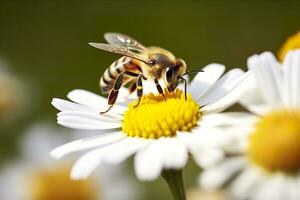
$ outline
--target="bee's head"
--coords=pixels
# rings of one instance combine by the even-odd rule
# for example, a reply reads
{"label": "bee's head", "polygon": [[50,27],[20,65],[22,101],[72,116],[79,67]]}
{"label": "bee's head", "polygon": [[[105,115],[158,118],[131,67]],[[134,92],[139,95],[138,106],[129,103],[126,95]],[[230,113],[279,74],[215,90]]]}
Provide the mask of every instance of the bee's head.
{"label": "bee's head", "polygon": [[177,87],[180,81],[180,78],[178,77],[182,77],[186,70],[186,66],[185,62],[181,59],[176,59],[175,62],[169,65],[165,68],[164,79],[166,85],[169,92],[170,92],[174,91]]}

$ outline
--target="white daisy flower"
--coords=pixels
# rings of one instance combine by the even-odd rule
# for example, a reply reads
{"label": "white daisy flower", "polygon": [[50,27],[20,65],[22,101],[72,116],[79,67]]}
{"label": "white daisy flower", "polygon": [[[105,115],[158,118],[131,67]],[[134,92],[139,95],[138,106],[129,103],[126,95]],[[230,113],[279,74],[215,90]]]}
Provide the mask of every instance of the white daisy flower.
{"label": "white daisy flower", "polygon": [[[107,167],[101,167],[95,177],[84,181],[75,181],[70,179],[69,175],[69,171],[72,165],[72,159],[64,160],[58,163],[54,163],[52,159],[48,155],[50,150],[56,146],[64,143],[71,138],[71,133],[64,129],[55,128],[47,123],[39,123],[30,128],[26,134],[20,145],[22,154],[20,158],[7,163],[0,170],[0,200],[45,200],[49,199],[64,200],[68,199],[85,200],[98,200],[102,199],[106,200],[125,199],[131,200],[136,198],[136,194],[135,187],[120,167],[113,167],[108,170]],[[83,134],[75,132],[76,136]]]}
{"label": "white daisy flower", "polygon": [[248,122],[244,120],[242,115],[241,119],[244,123],[233,125],[230,129],[230,137],[236,134],[236,141],[231,144],[230,148],[225,148],[225,152],[230,156],[214,166],[206,169],[200,177],[200,182],[203,187],[209,189],[214,189],[226,183],[238,173],[241,173],[234,180],[230,187],[230,189],[233,199],[251,199],[260,200],[264,199],[289,200],[293,200],[300,199],[300,91],[300,50],[289,51],[284,59],[283,63],[279,63],[271,53],[267,52],[253,56],[248,59],[248,66],[253,72],[253,77],[256,84],[253,90],[248,91],[242,102],[253,114],[244,114],[245,118],[253,118]]}
{"label": "white daisy flower", "polygon": [[107,99],[84,90],[73,90],[67,96],[72,102],[60,99],[53,99],[52,103],[60,112],[57,117],[58,123],[64,126],[77,129],[96,130],[100,133],[97,137],[89,137],[66,144],[53,150],[51,154],[54,158],[58,159],[70,153],[85,150],[90,150],[77,161],[72,169],[71,176],[75,179],[82,179],[87,178],[98,165],[103,163],[114,164],[120,163],[135,153],[134,163],[136,175],[141,180],[152,180],[157,178],[161,173],[163,169],[181,169],[186,165],[189,153],[193,156],[198,163],[208,164],[223,157],[222,152],[205,146],[222,146],[228,143],[228,139],[219,128],[226,123],[236,123],[221,120],[215,121],[219,118],[219,113],[237,101],[242,91],[241,83],[249,75],[238,69],[232,69],[222,77],[225,67],[219,64],[211,64],[203,68],[204,72],[197,75],[188,87],[189,93],[186,101],[183,92],[178,89],[172,93],[165,92],[166,101],[159,95],[150,94],[144,95],[138,107],[134,108],[136,101],[131,103],[127,106],[120,104],[115,105],[109,113],[102,115],[98,113],[107,109]]}

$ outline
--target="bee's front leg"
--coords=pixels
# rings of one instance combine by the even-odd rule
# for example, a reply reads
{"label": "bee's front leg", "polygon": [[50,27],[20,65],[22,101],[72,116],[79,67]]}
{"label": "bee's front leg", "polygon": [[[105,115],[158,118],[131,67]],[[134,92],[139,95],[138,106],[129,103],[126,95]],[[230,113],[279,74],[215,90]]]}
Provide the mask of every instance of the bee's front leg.
{"label": "bee's front leg", "polygon": [[154,76],[154,81],[157,89],[159,93],[163,96],[164,100],[166,101],[165,95],[163,94],[163,90],[159,83],[157,78],[155,77]]}
{"label": "bee's front leg", "polygon": [[133,107],[136,108],[140,103],[141,99],[143,95],[143,91],[142,80],[143,76],[141,73],[138,77],[138,79],[136,83],[136,87],[137,91],[138,103]]}
{"label": "bee's front leg", "polygon": [[184,88],[185,100],[187,100],[187,80],[182,77],[177,77],[180,79],[184,81]]}

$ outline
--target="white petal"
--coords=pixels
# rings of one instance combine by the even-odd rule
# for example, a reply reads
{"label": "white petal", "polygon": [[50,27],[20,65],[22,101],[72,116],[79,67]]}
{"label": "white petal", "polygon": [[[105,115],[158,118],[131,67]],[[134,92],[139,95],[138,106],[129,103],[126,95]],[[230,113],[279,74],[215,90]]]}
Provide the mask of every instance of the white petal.
{"label": "white petal", "polygon": [[293,55],[292,51],[290,52],[288,52],[284,59],[283,66],[281,67],[284,67],[283,72],[283,85],[282,96],[284,104],[288,107],[290,107],[292,104],[292,90],[291,85],[292,73],[292,69],[291,71],[293,64]]}
{"label": "white petal", "polygon": [[160,175],[163,165],[162,158],[160,155],[160,145],[155,141],[154,141],[150,143],[148,147],[147,147],[142,151],[141,151],[136,154],[134,162],[135,166],[135,172],[137,176],[139,179],[145,181],[154,180]]}
{"label": "white petal", "polygon": [[159,143],[161,151],[161,154],[163,163],[163,167],[167,169],[180,169],[184,167],[187,161],[188,156],[188,152],[186,147],[184,143],[177,138],[165,138],[163,137],[159,139]]}
{"label": "white petal", "polygon": [[58,117],[67,116],[74,116],[81,117],[98,121],[112,122],[114,123],[121,122],[123,118],[121,115],[110,113],[103,115],[102,115],[98,113],[83,111],[63,111],[57,114]]}
{"label": "white petal", "polygon": [[266,102],[272,105],[276,105],[281,102],[281,97],[280,93],[282,82],[282,76],[280,70],[279,65],[274,56],[269,52],[265,52],[261,54],[252,56],[248,60],[248,67],[253,71],[258,84],[258,88],[257,88],[260,92],[260,93]]}
{"label": "white petal", "polygon": [[261,92],[258,87],[257,81],[254,73],[251,73],[245,82],[244,80],[243,83],[244,84],[248,85],[248,89],[245,85],[244,94],[246,95],[241,95],[241,97],[239,99],[239,103],[253,113],[260,115],[263,114],[268,113],[273,107],[266,102],[261,94]]}
{"label": "white petal", "polygon": [[101,127],[89,124],[84,124],[72,123],[64,121],[57,121],[57,122],[59,125],[74,129],[87,130],[92,130],[94,131],[99,130],[106,132],[108,130],[114,129],[119,130],[120,128],[121,127],[117,128],[113,128],[103,129]]}
{"label": "white petal", "polygon": [[142,180],[153,180],[157,178],[160,174],[162,169],[181,169],[185,166],[188,157],[188,153],[186,148],[183,142],[182,142],[177,138],[165,138],[163,137],[150,143],[148,147],[144,151],[140,152],[136,155],[135,162],[135,168],[137,177]]}
{"label": "white petal", "polygon": [[235,125],[239,125],[246,124],[247,125],[255,123],[257,120],[257,116],[248,113],[242,112],[227,112],[223,113],[220,113],[204,115],[201,120],[200,122],[200,126],[220,126]]}
{"label": "white petal", "polygon": [[257,87],[259,86],[256,84],[254,85],[256,86],[247,90],[244,96],[242,95],[240,98],[239,104],[240,103],[248,110],[251,112],[258,115],[264,115],[268,113],[273,109],[274,109],[274,106],[271,105],[266,102],[263,98],[260,92]]}
{"label": "white petal", "polygon": [[51,103],[54,107],[61,111],[88,111],[93,112],[93,108],[75,103],[68,101],[62,99],[54,98]]}
{"label": "white petal", "polygon": [[240,140],[244,140],[248,138],[250,133],[251,134],[254,131],[259,120],[259,118],[256,119],[258,120],[252,122],[248,124],[245,124],[237,125],[229,127],[226,129],[225,130],[236,138]]}
{"label": "white petal", "polygon": [[110,145],[123,139],[126,137],[122,132],[118,132],[114,133],[111,133],[105,134],[98,136],[90,137],[77,140],[71,142],[58,147],[50,152],[50,155],[56,159],[59,159],[68,154],[75,152],[93,148],[103,146]]}
{"label": "white petal", "polygon": [[201,105],[205,105],[201,110],[204,112],[217,112],[225,109],[234,103],[238,101],[239,97],[244,93],[244,88],[247,84],[241,84],[249,75],[250,72],[244,73],[242,70],[238,69],[233,69],[227,73],[219,80],[217,82],[210,90],[207,94],[200,98],[198,101]]}
{"label": "white petal", "polygon": [[191,83],[188,88],[188,92],[191,93],[194,99],[198,99],[199,98],[208,91],[211,86],[219,79],[224,72],[225,71],[225,67],[224,65],[216,64],[210,64],[203,68],[203,71],[205,72],[201,72],[196,75]]}
{"label": "white petal", "polygon": [[[115,147],[109,151],[109,154],[105,154],[103,158],[103,162],[105,163],[112,164],[118,164],[126,159],[133,154],[143,149],[147,146],[150,141],[146,139],[140,138],[130,138],[130,140],[128,140],[127,144],[122,144],[119,148],[115,148]],[[126,151],[125,149],[126,147]]]}
{"label": "white petal", "polygon": [[286,178],[285,182],[283,186],[284,186],[283,190],[284,194],[283,195],[283,199],[293,200],[297,200],[300,199],[299,181],[297,176],[297,178]]}
{"label": "white petal", "polygon": [[[71,100],[78,103],[83,105],[87,105],[93,107],[100,108],[107,107],[107,98],[103,97],[99,95],[86,90],[80,89],[75,89],[68,93],[67,97]],[[119,92],[118,97],[116,102],[119,103],[128,103],[128,96],[130,95],[128,89],[124,87],[119,88]],[[122,105],[124,104],[119,104]]]}
{"label": "white petal", "polygon": [[94,107],[99,107],[99,105],[106,105],[107,101],[107,99],[103,97],[88,91],[81,89],[75,89],[68,93],[67,97],[71,100],[75,102],[80,104],[89,106]]}
{"label": "white petal", "polygon": [[90,116],[70,115],[60,115],[57,117],[58,123],[59,124],[60,124],[67,127],[74,128],[82,129],[95,130],[112,129],[122,127],[121,122],[115,121],[117,122],[113,122],[101,120],[100,116],[99,119],[95,118],[91,118]]}
{"label": "white petal", "polygon": [[[221,93],[223,94],[226,89],[227,85],[231,83],[232,81],[241,76],[244,72],[240,69],[232,69],[224,75],[210,88],[209,92],[200,98],[197,99],[197,101],[199,100],[200,101],[201,99],[202,104],[206,104],[211,103],[211,98],[217,95],[222,97],[223,95],[218,94]],[[213,99],[215,99],[214,97]]]}
{"label": "white petal", "polygon": [[210,148],[212,149],[207,148],[203,148],[201,152],[201,149],[197,151],[195,148],[195,150],[191,150],[191,152],[197,164],[203,168],[208,168],[213,166],[217,163],[221,162],[224,158],[225,156],[223,150],[215,148]]}
{"label": "white petal", "polygon": [[283,66],[284,80],[283,85],[284,83],[284,87],[282,91],[282,95],[284,99],[284,101],[287,107],[288,106],[299,107],[300,105],[300,50],[295,50],[293,51],[289,51],[286,56],[284,62]]}
{"label": "white petal", "polygon": [[283,194],[284,182],[285,182],[283,177],[279,176],[273,177],[271,176],[258,186],[256,191],[254,192],[253,199],[264,200],[264,199],[281,200],[285,200],[285,198],[283,198]]}
{"label": "white petal", "polygon": [[217,166],[217,167],[206,170],[202,173],[199,180],[201,186],[206,189],[215,189],[222,186],[225,182],[229,180],[232,176],[240,170],[241,170],[245,163],[245,159],[241,157],[237,157],[233,158],[230,158],[225,161]]}
{"label": "white petal", "polygon": [[210,127],[206,126],[199,126],[191,130],[196,134],[194,134],[189,137],[190,143],[194,145],[198,148],[203,148],[203,147],[207,148],[216,147],[222,147],[226,146],[231,143],[234,139],[233,135],[229,134],[224,134],[224,132],[223,128]]}
{"label": "white petal", "polygon": [[[223,160],[224,156],[223,150],[222,150],[216,146],[216,143],[224,143],[224,141],[220,142],[217,142],[210,145],[205,141],[205,137],[201,137],[198,135],[210,135],[210,133],[209,132],[201,133],[197,132],[197,133],[193,132],[191,133],[181,132],[177,134],[177,136],[181,141],[185,143],[185,145],[188,149],[188,150],[192,155],[198,165],[205,168],[209,167]],[[220,138],[216,136],[215,138]]]}
{"label": "white petal", "polygon": [[261,176],[262,176],[256,169],[250,168],[242,172],[234,181],[231,185],[230,188],[230,190],[234,199],[248,199],[249,195],[250,197],[255,188],[261,180]]}
{"label": "white petal", "polygon": [[[109,106],[107,103],[107,99],[105,98],[90,92],[85,90],[77,89],[68,93],[67,97],[71,100],[77,103],[88,106],[96,108],[102,110],[100,111],[105,111]],[[118,105],[115,104],[112,109],[113,112],[122,113],[127,109],[126,107]]]}
{"label": "white petal", "polygon": [[141,149],[145,147],[146,143],[145,142],[146,140],[135,138],[130,138],[126,138],[113,144],[106,146],[102,148],[96,149],[82,156],[75,164],[72,169],[71,176],[74,179],[84,179],[88,177],[97,166],[103,162],[110,164],[117,164],[123,161],[127,158]]}

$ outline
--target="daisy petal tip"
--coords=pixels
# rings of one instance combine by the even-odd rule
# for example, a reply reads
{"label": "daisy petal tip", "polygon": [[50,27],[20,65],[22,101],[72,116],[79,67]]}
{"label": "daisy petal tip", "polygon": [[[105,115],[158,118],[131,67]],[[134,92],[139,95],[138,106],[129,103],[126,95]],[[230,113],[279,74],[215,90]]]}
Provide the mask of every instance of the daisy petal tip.
{"label": "daisy petal tip", "polygon": [[93,42],[89,42],[88,44],[93,47],[94,47],[98,46],[96,44],[98,43]]}
{"label": "daisy petal tip", "polygon": [[50,157],[51,157],[56,160],[59,160],[61,158],[60,153],[56,150],[58,149],[55,149],[53,150],[49,153]]}
{"label": "daisy petal tip", "polygon": [[265,57],[274,57],[275,58],[272,52],[268,51],[263,52],[260,56]]}
{"label": "daisy petal tip", "polygon": [[211,63],[205,66],[208,68],[210,68],[210,67],[224,69],[225,71],[225,65],[218,63]]}
{"label": "daisy petal tip", "polygon": [[207,176],[206,174],[203,174],[199,176],[198,179],[198,185],[204,189],[210,191],[215,190],[219,187],[216,184],[211,182],[210,179],[210,175]]}
{"label": "daisy petal tip", "polygon": [[147,173],[141,172],[137,172],[136,170],[136,175],[139,180],[144,181],[152,181],[158,178],[160,174],[161,173],[156,174],[158,173],[149,173],[145,172]]}
{"label": "daisy petal tip", "polygon": [[57,98],[53,98],[51,101],[51,103],[56,109],[58,106],[58,101],[61,100]]}
{"label": "daisy petal tip", "polygon": [[72,170],[70,176],[72,180],[78,181],[83,180],[88,178],[88,176],[85,176],[77,171],[78,170]]}
{"label": "daisy petal tip", "polygon": [[72,169],[70,175],[71,179],[74,180],[83,180],[87,178],[89,176],[85,174],[84,173],[84,172],[78,168],[76,164],[75,164]]}
{"label": "daisy petal tip", "polygon": [[69,93],[68,91],[67,97],[70,99],[72,99],[72,96],[76,95],[84,90],[81,89],[75,89],[71,90]]}

